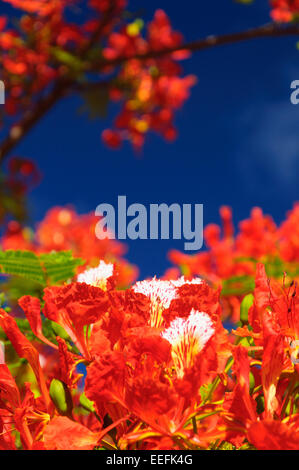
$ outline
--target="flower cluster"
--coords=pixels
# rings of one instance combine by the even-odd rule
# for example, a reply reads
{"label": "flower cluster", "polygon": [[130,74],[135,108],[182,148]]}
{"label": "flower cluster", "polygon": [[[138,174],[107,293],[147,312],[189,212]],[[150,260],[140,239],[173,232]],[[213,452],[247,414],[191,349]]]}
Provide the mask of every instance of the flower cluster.
{"label": "flower cluster", "polygon": [[[120,102],[121,109],[111,128],[103,130],[102,139],[111,149],[119,148],[124,140],[128,140],[137,151],[141,149],[149,132],[156,132],[168,141],[175,140],[177,133],[174,123],[176,111],[181,108],[189,96],[191,87],[196,83],[196,77],[192,75],[184,76],[180,61],[190,56],[190,51],[184,49],[182,34],[174,30],[166,13],[160,9],[155,12],[152,21],[145,25],[142,19],[126,10],[128,1],[124,0],[86,0],[82,9],[76,0],[4,0],[15,8],[17,18],[12,21],[9,17],[0,16],[0,77],[5,83],[6,99],[5,108],[12,139],[19,139],[26,130],[28,115],[33,112],[35,121],[69,90],[81,93],[92,113],[102,116],[109,101]],[[299,0],[271,0],[271,17],[278,22],[288,22],[295,19],[299,11]],[[41,109],[34,114],[34,106],[42,102]]]}
{"label": "flower cluster", "polygon": [[239,231],[235,236],[231,209],[225,206],[221,208],[220,213],[222,224],[222,228],[215,224],[208,225],[204,231],[205,242],[207,250],[191,255],[174,250],[170,251],[169,258],[178,267],[169,269],[165,274],[165,278],[174,279],[182,273],[186,276],[201,276],[208,280],[213,286],[222,288],[222,299],[225,315],[231,317],[233,321],[238,321],[241,300],[244,295],[252,291],[257,262],[261,262],[265,265],[267,273],[270,277],[277,278],[282,281],[285,272],[292,279],[297,279],[299,271],[299,205],[295,204],[293,208],[287,215],[287,219],[277,226],[271,217],[263,214],[261,208],[253,208],[250,217],[239,224]]}
{"label": "flower cluster", "polygon": [[1,77],[5,84],[6,90],[6,98],[5,109],[7,114],[14,115],[27,108],[32,99],[36,99],[42,91],[58,77],[64,76],[67,68],[58,60],[59,51],[70,44],[78,49],[84,41],[81,28],[74,24],[67,24],[63,17],[64,8],[70,1],[32,1],[6,0],[16,8],[24,10],[26,14],[22,15],[18,22],[18,28],[6,17],[1,16],[0,28],[1,72]]}
{"label": "flower cluster", "polygon": [[[82,272],[64,283],[49,285],[36,295],[23,295],[10,310],[4,304],[0,311],[0,337],[5,345],[5,354],[0,355],[0,449],[128,449],[299,449],[298,385],[299,361],[299,296],[297,282],[291,272],[277,276],[270,272],[265,257],[279,254],[293,269],[297,266],[298,238],[295,233],[299,206],[295,206],[279,229],[256,208],[250,219],[242,223],[240,233],[234,240],[230,212],[226,207],[221,210],[224,226],[223,240],[215,227],[207,227],[208,238],[212,253],[205,253],[206,258],[228,250],[228,257],[217,263],[198,264],[191,274],[173,279],[154,279],[139,281],[123,290],[118,288],[117,265],[102,259],[92,267],[89,262]],[[78,254],[80,238],[80,217],[69,209],[52,210],[38,230],[38,240],[50,250],[68,247],[73,236],[73,248]],[[249,270],[254,282],[249,293],[238,293],[238,304],[235,308],[234,327],[229,329],[224,320],[226,305],[223,295],[224,286],[214,286],[208,277],[219,280],[229,257],[231,261],[224,275]],[[25,240],[18,235],[5,236],[4,242],[23,249]],[[257,257],[254,266],[235,258],[235,254]],[[61,247],[56,245],[63,235],[65,240]],[[194,275],[200,266],[203,271],[201,276]]]}
{"label": "flower cluster", "polygon": [[[163,10],[157,10],[152,21],[148,26],[146,36],[142,36],[143,21],[138,20],[124,27],[118,32],[111,34],[108,41],[108,45],[104,50],[104,55],[108,60],[117,61],[123,57],[134,57],[125,62],[120,71],[117,78],[118,86],[111,89],[110,94],[112,100],[123,101],[122,109],[115,121],[115,130],[106,129],[103,133],[103,139],[111,148],[119,148],[123,139],[129,139],[137,150],[142,147],[146,134],[150,131],[158,132],[167,140],[174,140],[177,132],[173,124],[174,112],[181,107],[189,96],[189,90],[196,82],[196,78],[192,76],[181,77],[182,69],[178,61],[189,56],[188,51],[181,51],[159,57],[159,51],[165,49],[174,49],[182,44],[183,36],[177,32],[173,31],[168,17]],[[148,54],[148,59],[141,61],[135,57]]]}
{"label": "flower cluster", "polygon": [[299,0],[271,0],[271,4],[272,8],[271,15],[274,21],[281,22],[289,22],[293,20],[298,16],[299,12]]}
{"label": "flower cluster", "polygon": [[[182,69],[178,61],[190,55],[185,51],[178,51],[160,56],[160,50],[175,50],[181,46],[183,39],[181,34],[173,30],[165,11],[157,10],[153,20],[144,28],[143,21],[131,14],[132,21],[125,20],[124,10],[127,2],[123,0],[87,0],[84,9],[76,8],[77,16],[72,23],[69,19],[68,10],[76,0],[37,0],[31,1],[5,0],[15,8],[24,12],[24,14],[17,13],[18,21],[12,22],[5,16],[0,16],[0,49],[1,53],[0,76],[5,83],[6,93],[5,109],[8,115],[15,117],[29,109],[46,95],[48,91],[53,90],[53,100],[60,98],[67,89],[82,90],[82,96],[95,107],[103,109],[109,100],[122,102],[122,109],[115,121],[115,130],[107,129],[103,132],[103,141],[112,148],[116,148],[127,138],[137,150],[141,148],[146,134],[150,131],[155,131],[168,140],[173,140],[176,136],[176,131],[173,123],[175,111],[182,106],[189,95],[190,88],[195,82],[195,76],[182,76]],[[22,126],[16,125],[11,128],[17,137],[23,132]],[[99,87],[92,92],[92,87],[99,79]],[[45,108],[49,104],[46,98]]]}

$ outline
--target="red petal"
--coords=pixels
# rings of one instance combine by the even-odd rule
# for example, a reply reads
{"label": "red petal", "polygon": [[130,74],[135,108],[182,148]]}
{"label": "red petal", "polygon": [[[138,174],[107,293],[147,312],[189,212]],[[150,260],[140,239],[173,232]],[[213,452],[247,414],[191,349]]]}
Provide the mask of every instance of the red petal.
{"label": "red petal", "polygon": [[47,450],[92,450],[97,445],[99,438],[99,434],[94,433],[84,426],[65,417],[57,417],[50,422],[45,429],[44,434],[44,445]]}

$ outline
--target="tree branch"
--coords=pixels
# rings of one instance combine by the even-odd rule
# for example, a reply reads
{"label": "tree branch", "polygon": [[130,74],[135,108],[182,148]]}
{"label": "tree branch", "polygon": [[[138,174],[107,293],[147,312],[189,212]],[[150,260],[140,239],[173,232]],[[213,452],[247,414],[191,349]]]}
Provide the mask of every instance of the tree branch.
{"label": "tree branch", "polygon": [[9,154],[22,139],[54,105],[66,94],[71,82],[66,80],[59,80],[50,93],[35,104],[33,109],[26,111],[20,121],[12,126],[7,136],[0,145],[0,163]]}
{"label": "tree branch", "polygon": [[[203,39],[183,44],[176,47],[166,48],[159,50],[150,51],[144,54],[140,54],[131,56],[117,58],[113,60],[102,60],[93,64],[86,70],[99,72],[108,66],[117,66],[131,59],[146,60],[152,58],[158,58],[181,50],[198,51],[224,45],[237,43],[249,40],[271,37],[278,37],[299,35],[299,25],[293,24],[285,26],[279,25],[275,24],[269,24],[242,32],[227,34],[219,36],[209,36]],[[49,94],[34,105],[33,109],[26,112],[20,121],[12,126],[8,135],[0,146],[0,163],[15,147],[20,141],[31,129],[53,106],[58,101],[74,86],[74,81],[66,78],[58,80],[55,86]],[[99,29],[93,36],[91,41],[92,45],[101,36],[101,32],[109,20],[108,14],[106,20],[102,22]],[[86,47],[80,52],[84,54],[90,49]]]}
{"label": "tree branch", "polygon": [[[52,90],[47,95],[43,97],[34,105],[33,109],[29,109],[23,116],[18,123],[12,125],[8,135],[0,145],[0,164],[4,159],[16,146],[23,138],[46,113],[71,89],[74,84],[74,80],[67,77],[66,78],[58,78]],[[98,27],[89,40],[79,51],[79,57],[83,58],[94,45],[101,36],[106,27],[113,18],[114,14],[114,7],[112,4],[111,6],[104,15],[99,24]]]}
{"label": "tree branch", "polygon": [[273,37],[292,36],[299,35],[299,25],[293,24],[286,26],[282,26],[274,23],[270,23],[265,25],[245,31],[217,36],[215,35],[211,35],[205,38],[182,44],[178,46],[156,50],[152,50],[144,54],[140,54],[122,57],[111,60],[102,60],[93,64],[92,65],[90,70],[100,70],[108,66],[115,66],[132,59],[145,60],[152,58],[158,58],[179,51],[186,50],[195,52],[219,46],[237,43],[256,39]]}

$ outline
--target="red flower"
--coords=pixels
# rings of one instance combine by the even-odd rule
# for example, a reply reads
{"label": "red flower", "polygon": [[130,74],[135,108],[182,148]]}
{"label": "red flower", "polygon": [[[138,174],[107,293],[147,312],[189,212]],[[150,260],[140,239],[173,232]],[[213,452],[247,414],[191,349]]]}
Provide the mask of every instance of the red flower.
{"label": "red flower", "polygon": [[253,423],[249,428],[248,435],[250,441],[258,450],[298,450],[299,442],[298,419],[297,417],[288,424],[277,421],[267,420]]}
{"label": "red flower", "polygon": [[53,419],[46,427],[44,431],[44,445],[47,450],[91,450],[96,446],[99,441],[100,435],[97,433],[92,432],[87,428],[81,424],[73,421],[66,417],[59,416]]}
{"label": "red flower", "polygon": [[50,401],[49,396],[39,359],[39,353],[28,339],[22,334],[13,318],[3,310],[0,310],[0,325],[11,342],[13,346],[19,357],[27,359],[33,370],[37,380],[40,387],[41,392],[45,401],[46,406],[49,406]]}
{"label": "red flower", "polygon": [[88,338],[84,331],[84,326],[94,323],[102,317],[108,308],[108,299],[107,295],[102,289],[82,283],[73,283],[66,286],[46,288],[44,298],[45,302],[44,313],[46,317],[62,326],[70,336],[82,354],[88,359],[90,358],[88,344]]}
{"label": "red flower", "polygon": [[39,299],[29,296],[24,296],[19,299],[18,303],[23,310],[34,334],[43,342],[47,344],[55,349],[57,349],[56,345],[48,340],[43,334],[42,330],[41,307]]}
{"label": "red flower", "polygon": [[272,17],[274,21],[281,22],[289,22],[293,19],[294,15],[295,15],[299,13],[299,1],[297,0],[271,0],[272,9],[271,14]]}

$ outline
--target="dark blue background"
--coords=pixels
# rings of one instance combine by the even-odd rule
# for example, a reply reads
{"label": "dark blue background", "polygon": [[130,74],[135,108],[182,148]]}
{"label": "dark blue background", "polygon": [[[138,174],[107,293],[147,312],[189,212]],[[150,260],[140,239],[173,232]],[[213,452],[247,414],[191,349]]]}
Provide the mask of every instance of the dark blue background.
{"label": "dark blue background", "polygon": [[[108,118],[103,121],[91,121],[76,112],[81,103],[75,96],[60,103],[35,127],[18,148],[18,154],[32,158],[37,161],[44,175],[43,183],[31,194],[31,206],[34,220],[41,220],[48,209],[55,205],[74,204],[80,213],[92,211],[102,202],[116,204],[117,195],[127,195],[129,203],[203,203],[205,224],[218,221],[218,208],[225,203],[233,207],[235,223],[247,217],[252,206],[260,206],[279,223],[298,196],[299,107],[290,104],[290,81],[299,78],[299,53],[295,48],[296,38],[254,40],[250,42],[217,48],[196,53],[184,64],[186,72],[196,74],[199,80],[189,100],[177,116],[176,123],[180,132],[178,140],[172,145],[153,135],[147,140],[142,158],[137,159],[129,144],[114,153],[103,146],[100,138],[102,129],[109,127],[115,113],[110,110]],[[230,0],[186,0],[182,2],[171,0],[136,1],[129,2],[132,10],[143,7],[146,20],[150,19],[157,8],[163,8],[171,18],[175,28],[183,32],[187,41],[210,35],[237,31],[269,22],[269,9],[267,0],[259,0],[252,6],[248,7],[237,4]],[[183,249],[183,242],[170,241],[128,241],[129,249],[128,258],[140,267],[142,277],[162,273],[168,265],[167,252],[172,247]]]}

